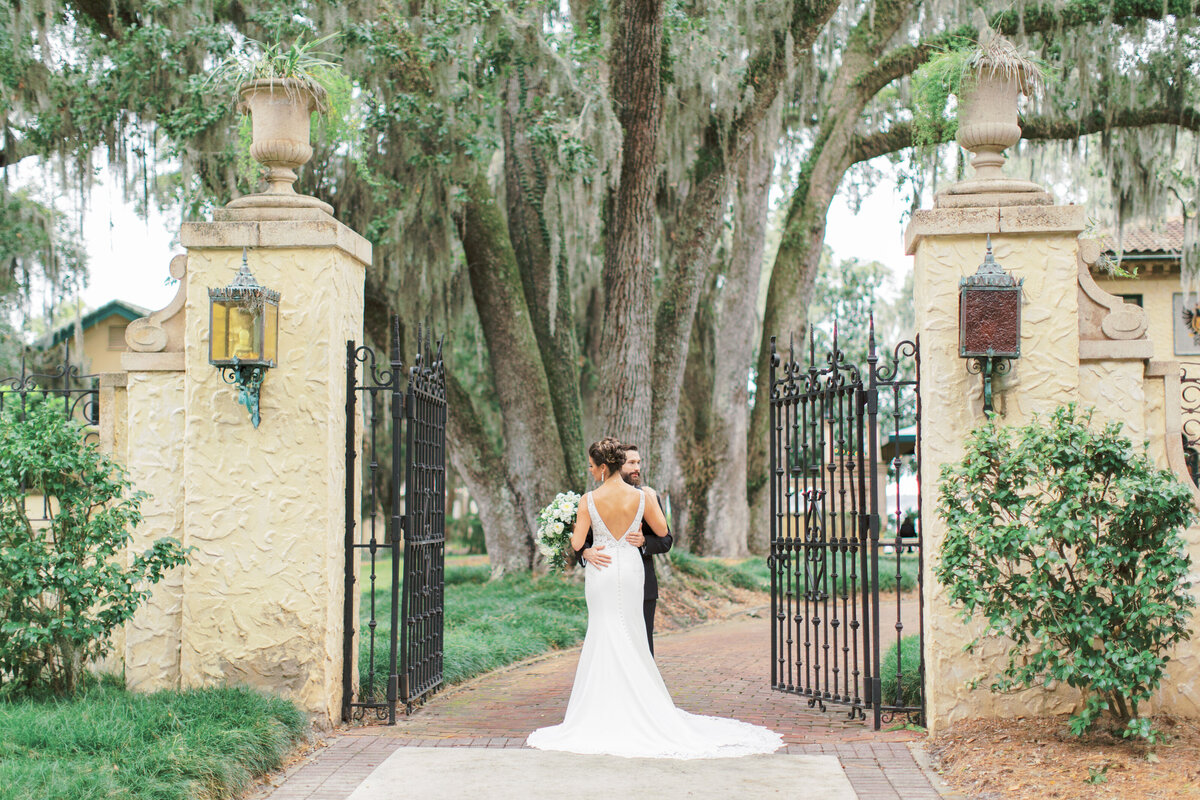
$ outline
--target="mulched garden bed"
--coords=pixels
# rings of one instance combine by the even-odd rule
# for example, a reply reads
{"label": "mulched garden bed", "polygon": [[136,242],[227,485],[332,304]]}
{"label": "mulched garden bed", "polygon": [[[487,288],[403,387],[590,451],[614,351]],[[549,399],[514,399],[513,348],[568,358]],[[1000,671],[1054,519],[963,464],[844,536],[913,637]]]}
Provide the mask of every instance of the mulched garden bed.
{"label": "mulched garden bed", "polygon": [[1110,732],[1100,731],[1079,738],[1070,735],[1066,716],[969,721],[956,724],[926,745],[946,782],[975,800],[1091,800],[1095,798],[1119,798],[1123,800],[1156,800],[1200,798],[1200,720],[1156,717],[1155,727],[1166,735],[1166,740],[1156,745],[1137,744]]}

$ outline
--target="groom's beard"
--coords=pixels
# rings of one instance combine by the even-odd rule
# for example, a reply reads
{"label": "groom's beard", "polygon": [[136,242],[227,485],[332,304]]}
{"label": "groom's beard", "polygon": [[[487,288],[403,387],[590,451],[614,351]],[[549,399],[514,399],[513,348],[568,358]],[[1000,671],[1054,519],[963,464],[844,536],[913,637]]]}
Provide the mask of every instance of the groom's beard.
{"label": "groom's beard", "polygon": [[622,473],[623,480],[628,484],[636,488],[640,488],[640,473],[635,475],[629,475]]}

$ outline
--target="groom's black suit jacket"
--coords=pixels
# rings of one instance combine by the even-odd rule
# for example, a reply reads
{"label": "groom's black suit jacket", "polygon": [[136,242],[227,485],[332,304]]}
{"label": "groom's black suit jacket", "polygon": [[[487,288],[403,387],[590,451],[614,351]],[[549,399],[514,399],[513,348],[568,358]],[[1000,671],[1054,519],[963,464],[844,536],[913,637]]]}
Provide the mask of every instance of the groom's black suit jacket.
{"label": "groom's black suit jacket", "polygon": [[[672,548],[673,538],[668,528],[667,536],[659,536],[653,532],[650,526],[643,516],[642,531],[646,542],[638,549],[641,553],[645,573],[644,600],[658,599],[658,584],[652,556],[668,552]],[[576,560],[578,564],[581,560],[581,555],[583,551],[593,546],[593,534],[590,528],[582,548],[576,552]],[[659,507],[662,511],[661,499],[658,499]]]}

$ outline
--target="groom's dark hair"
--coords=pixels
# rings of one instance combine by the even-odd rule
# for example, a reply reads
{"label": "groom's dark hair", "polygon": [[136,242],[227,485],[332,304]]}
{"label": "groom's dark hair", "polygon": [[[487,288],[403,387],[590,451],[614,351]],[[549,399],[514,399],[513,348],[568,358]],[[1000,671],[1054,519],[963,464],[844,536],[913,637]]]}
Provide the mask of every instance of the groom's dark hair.
{"label": "groom's dark hair", "polygon": [[632,451],[638,451],[638,448],[636,444],[623,444],[622,448],[625,452]]}

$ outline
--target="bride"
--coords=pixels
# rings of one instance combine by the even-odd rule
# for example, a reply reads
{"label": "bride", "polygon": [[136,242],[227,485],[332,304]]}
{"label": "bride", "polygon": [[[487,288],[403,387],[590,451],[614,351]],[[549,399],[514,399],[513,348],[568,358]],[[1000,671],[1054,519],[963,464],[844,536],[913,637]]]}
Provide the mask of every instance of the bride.
{"label": "bride", "polygon": [[527,744],[537,749],[620,756],[687,759],[725,757],[774,752],[782,743],[782,738],[771,730],[736,720],[691,714],[675,707],[649,649],[643,622],[643,593],[644,571],[640,553],[625,538],[646,520],[655,534],[665,535],[668,525],[651,489],[640,490],[625,483],[619,472],[626,456],[618,440],[609,437],[589,447],[589,473],[603,485],[582,497],[570,545],[578,552],[591,527],[595,544],[611,556],[611,564],[603,569],[588,562],[585,575],[588,626],[564,723],[536,730],[528,737]]}

